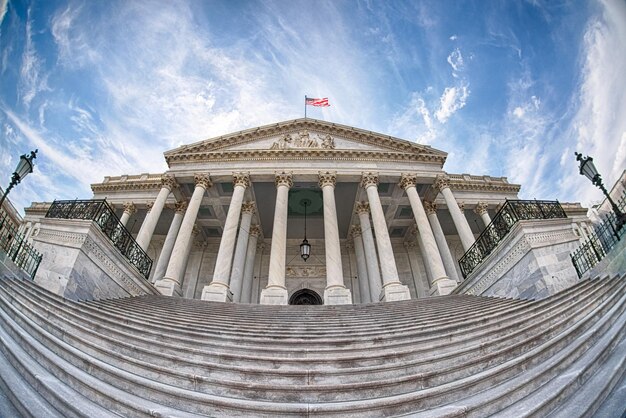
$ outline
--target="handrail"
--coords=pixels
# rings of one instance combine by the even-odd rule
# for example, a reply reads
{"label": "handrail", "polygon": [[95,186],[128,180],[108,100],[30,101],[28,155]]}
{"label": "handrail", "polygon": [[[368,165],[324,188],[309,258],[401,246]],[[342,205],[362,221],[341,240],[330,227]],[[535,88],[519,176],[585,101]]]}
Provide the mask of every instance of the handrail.
{"label": "handrail", "polygon": [[520,200],[506,200],[505,204],[501,208],[494,217],[490,224],[482,232],[473,244],[459,260],[459,263],[463,277],[466,278],[497,246],[519,220],[540,219],[566,218],[567,216],[558,201]]}
{"label": "handrail", "polygon": [[45,218],[78,219],[91,220],[95,222],[106,236],[111,240],[113,244],[128,261],[148,280],[153,261],[137,243],[131,234],[121,222],[111,207],[106,201],[106,199],[96,200],[55,200],[50,207]]}
{"label": "handrail", "polygon": [[18,267],[26,272],[33,280],[35,276],[42,259],[42,255],[37,251],[33,247],[26,239],[24,235],[20,234],[12,223],[8,219],[8,214],[2,210],[0,213],[0,250],[4,251],[7,255]]}

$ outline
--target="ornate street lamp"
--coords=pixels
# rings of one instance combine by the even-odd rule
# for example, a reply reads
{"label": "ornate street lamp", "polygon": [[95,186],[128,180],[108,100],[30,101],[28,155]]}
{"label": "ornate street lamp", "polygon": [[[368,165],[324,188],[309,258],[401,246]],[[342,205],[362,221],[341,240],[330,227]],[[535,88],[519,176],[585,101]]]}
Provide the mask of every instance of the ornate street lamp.
{"label": "ornate street lamp", "polygon": [[601,176],[598,172],[593,162],[593,158],[589,156],[583,158],[582,154],[575,152],[577,161],[580,161],[580,174],[586,176],[591,181],[593,185],[601,189],[608,200],[616,216],[616,223],[617,231],[620,231],[626,222],[626,214],[621,212],[619,208],[611,198],[602,182]]}
{"label": "ornate street lamp", "polygon": [[33,172],[34,165],[33,160],[36,156],[38,150],[36,149],[35,151],[31,151],[29,156],[25,154],[20,156],[20,160],[14,172],[13,172],[11,181],[8,187],[0,199],[0,208],[2,208],[2,205],[6,197],[14,186],[18,184],[29,174]]}
{"label": "ornate street lamp", "polygon": [[302,259],[306,262],[310,255],[311,246],[306,238],[306,209],[308,201],[304,200],[303,202],[304,206],[304,238],[301,244],[300,245],[300,252]]}

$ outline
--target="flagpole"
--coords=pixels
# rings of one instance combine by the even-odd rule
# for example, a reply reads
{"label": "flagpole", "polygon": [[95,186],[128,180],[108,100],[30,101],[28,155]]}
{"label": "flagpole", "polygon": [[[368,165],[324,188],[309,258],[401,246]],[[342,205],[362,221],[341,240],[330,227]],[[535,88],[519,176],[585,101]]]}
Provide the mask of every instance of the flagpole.
{"label": "flagpole", "polygon": [[305,95],[304,110],[304,116],[306,120],[306,102],[307,96]]}

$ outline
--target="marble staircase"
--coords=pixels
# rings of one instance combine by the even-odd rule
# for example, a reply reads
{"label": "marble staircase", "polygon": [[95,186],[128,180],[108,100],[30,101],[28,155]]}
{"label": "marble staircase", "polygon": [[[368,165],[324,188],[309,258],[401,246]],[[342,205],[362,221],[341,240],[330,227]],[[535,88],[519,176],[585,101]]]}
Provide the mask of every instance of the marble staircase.
{"label": "marble staircase", "polygon": [[626,276],[590,279],[544,300],[532,301],[458,295],[376,304],[321,306],[271,306],[219,303],[151,295],[131,298],[76,303],[57,296],[24,279],[0,279],[0,416],[51,417],[164,416],[359,416],[547,416],[620,416],[626,412]]}

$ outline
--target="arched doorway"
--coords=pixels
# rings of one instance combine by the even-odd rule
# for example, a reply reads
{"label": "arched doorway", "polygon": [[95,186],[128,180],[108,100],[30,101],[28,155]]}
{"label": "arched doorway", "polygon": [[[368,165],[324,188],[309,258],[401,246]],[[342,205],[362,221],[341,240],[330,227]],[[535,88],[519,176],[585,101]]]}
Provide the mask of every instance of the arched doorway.
{"label": "arched doorway", "polygon": [[322,305],[323,303],[322,298],[315,292],[309,289],[300,289],[292,294],[289,300],[289,305]]}

